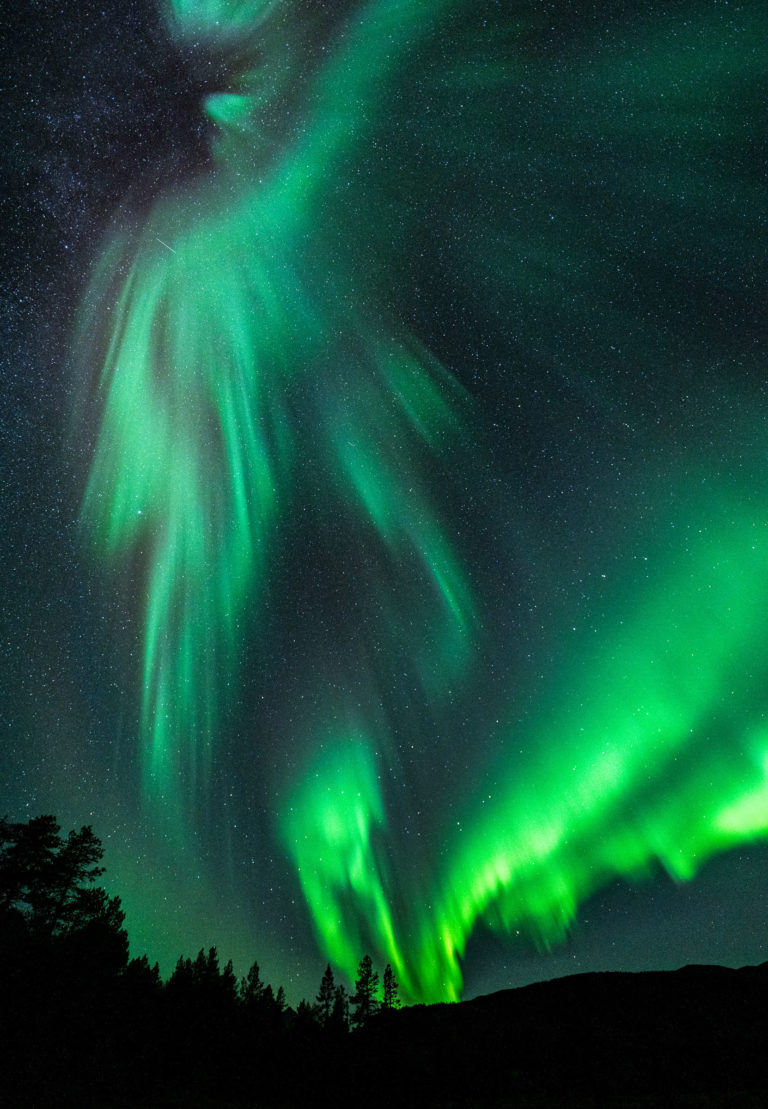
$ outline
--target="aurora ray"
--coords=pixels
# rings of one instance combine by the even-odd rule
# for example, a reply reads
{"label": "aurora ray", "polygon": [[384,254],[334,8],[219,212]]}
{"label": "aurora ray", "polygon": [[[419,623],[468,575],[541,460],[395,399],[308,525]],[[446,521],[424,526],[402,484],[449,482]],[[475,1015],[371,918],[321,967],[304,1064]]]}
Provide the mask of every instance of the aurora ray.
{"label": "aurora ray", "polygon": [[[335,497],[369,521],[400,574],[407,564],[418,589],[434,595],[422,676],[429,681],[427,653],[437,650],[447,669],[459,664],[472,622],[472,604],[458,564],[420,475],[426,458],[461,433],[462,397],[444,369],[399,327],[391,330],[362,298],[350,298],[346,273],[323,274],[319,289],[303,244],[327,180],[366,127],[362,107],[386,74],[390,47],[373,59],[353,40],[316,79],[311,101],[317,114],[296,149],[275,157],[267,180],[241,182],[241,163],[252,158],[252,118],[264,107],[265,83],[275,98],[282,97],[299,61],[280,55],[266,74],[262,67],[241,77],[242,91],[208,99],[208,111],[224,128],[215,177],[155,206],[138,241],[112,317],[100,382],[101,426],[82,513],[106,556],[113,559],[141,545],[148,549],[142,694],[143,790],[162,804],[174,835],[184,839],[184,791],[206,790],[222,687],[235,679],[240,624],[267,588],[270,546],[279,515],[293,512],[302,494],[295,470],[308,458],[324,473]],[[364,31],[366,41],[416,33],[428,10],[415,4],[406,20],[400,3],[373,4]],[[167,23],[178,36],[218,37],[220,4],[170,5]],[[224,34],[254,33],[265,14],[262,4],[239,5]],[[293,398],[324,390],[299,448]],[[105,271],[120,265],[130,248],[114,244],[85,302],[101,303]]]}

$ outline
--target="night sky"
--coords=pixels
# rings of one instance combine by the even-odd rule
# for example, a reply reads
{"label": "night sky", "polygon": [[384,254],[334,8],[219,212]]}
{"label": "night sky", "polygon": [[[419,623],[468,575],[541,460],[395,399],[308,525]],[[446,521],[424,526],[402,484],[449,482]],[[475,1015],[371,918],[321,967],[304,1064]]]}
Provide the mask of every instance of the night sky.
{"label": "night sky", "polygon": [[736,965],[768,959],[768,397],[766,121],[768,13],[762,0],[496,2],[473,0],[191,0],[31,3],[3,29],[2,390],[0,397],[0,729],[0,808],[16,820],[52,811],[65,829],[89,823],[105,843],[108,887],[123,899],[131,945],[170,972],[177,958],[213,944],[243,972],[253,960],[292,1003],[315,994],[327,961],[349,982],[363,953],[393,966],[406,1001],[451,1000],[580,970],[663,969],[698,961]]}

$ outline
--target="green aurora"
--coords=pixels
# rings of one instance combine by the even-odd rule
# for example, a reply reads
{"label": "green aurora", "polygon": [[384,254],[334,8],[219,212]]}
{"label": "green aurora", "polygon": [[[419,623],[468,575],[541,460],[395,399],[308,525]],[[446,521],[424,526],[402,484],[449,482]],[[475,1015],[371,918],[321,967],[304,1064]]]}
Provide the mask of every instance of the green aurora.
{"label": "green aurora", "polygon": [[[730,36],[712,5],[690,5],[693,20],[627,17],[634,47],[610,46],[594,59],[576,31],[553,72],[535,49],[544,16],[525,4],[518,19],[471,20],[463,0],[372,0],[339,25],[310,4],[175,0],[163,12],[170,37],[186,48],[200,43],[232,59],[232,80],[204,100],[214,132],[212,169],[156,201],[138,231],[115,232],[97,265],[81,312],[77,349],[98,362],[98,433],[82,509],[83,525],[103,562],[141,576],[143,656],[137,680],[142,799],[152,820],[178,852],[194,852],[196,819],[207,802],[253,643],[269,639],[274,598],[285,586],[285,556],[300,517],[341,541],[357,570],[347,587],[355,628],[333,662],[334,643],[299,643],[313,705],[292,717],[291,759],[274,774],[274,832],[294,866],[322,953],[352,980],[362,951],[391,963],[408,1001],[460,998],[463,955],[475,929],[525,934],[544,949],[563,940],[584,900],[616,878],[636,881],[664,869],[677,880],[691,880],[710,856],[768,834],[768,728],[765,723],[768,482],[701,474],[708,496],[688,501],[691,469],[656,477],[659,507],[628,541],[617,532],[594,542],[594,559],[620,566],[623,543],[650,551],[651,568],[632,563],[584,587],[585,616],[571,635],[567,604],[552,607],[538,673],[514,679],[516,645],[497,614],[513,597],[505,575],[506,542],[495,553],[492,591],[459,525],[448,476],[489,489],[494,453],[487,410],[449,364],[449,349],[405,324],[394,287],[414,279],[415,230],[434,197],[437,168],[398,182],[398,156],[382,179],[376,146],[415,70],[429,74],[428,107],[405,142],[449,151],[474,185],[455,201],[464,222],[453,262],[478,303],[477,319],[527,345],[536,313],[573,344],[572,379],[590,389],[617,346],[627,367],[662,367],[680,356],[680,311],[695,293],[637,292],[649,254],[703,258],[700,245],[735,266],[765,197],[746,171],[722,179],[722,128],[738,133],[745,90],[761,70],[766,17],[753,5]],[[410,731],[452,735],[464,772],[452,775],[449,803],[416,774],[405,790],[427,813],[421,847],[407,858],[388,774]],[[513,175],[530,105],[508,120],[522,78],[551,111],[548,140],[520,155],[543,185],[526,201],[498,183]],[[625,378],[608,389],[611,422],[633,392]],[[606,201],[619,190],[637,219],[631,228]],[[411,684],[414,722],[393,687],[403,671]],[[536,532],[536,581],[546,581],[545,539]],[[515,365],[508,390],[531,391]],[[502,104],[493,126],[482,130],[489,103]],[[487,511],[518,520],[520,511],[496,504]],[[674,517],[680,542],[658,537]],[[645,184],[621,167],[643,164]],[[717,106],[703,108],[715,79]]]}

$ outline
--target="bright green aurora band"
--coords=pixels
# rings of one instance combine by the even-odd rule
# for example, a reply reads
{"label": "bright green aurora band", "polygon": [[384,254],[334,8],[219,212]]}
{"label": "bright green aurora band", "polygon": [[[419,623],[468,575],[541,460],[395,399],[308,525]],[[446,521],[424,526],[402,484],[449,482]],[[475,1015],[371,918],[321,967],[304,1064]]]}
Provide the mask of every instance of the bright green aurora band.
{"label": "bright green aurora band", "polygon": [[[559,645],[537,715],[518,711],[515,688],[504,689],[485,726],[503,740],[477,742],[477,765],[467,780],[453,779],[453,804],[435,817],[431,856],[409,868],[387,848],[389,800],[385,765],[399,726],[380,689],[406,664],[436,732],[445,728],[495,646],[484,632],[482,591],[435,478],[480,449],[478,405],[379,295],[413,228],[393,217],[387,197],[374,214],[359,216],[343,187],[387,112],[387,97],[414,53],[434,57],[435,35],[454,33],[468,6],[459,0],[371,0],[309,65],[309,43],[327,30],[308,19],[309,5],[228,0],[172,0],[164,14],[170,34],[183,45],[205,43],[237,59],[231,86],[205,100],[216,134],[210,174],[156,201],[138,237],[116,235],[95,273],[81,318],[81,344],[104,328],[103,305],[110,304],[98,389],[100,424],[82,515],[103,557],[117,566],[135,557],[145,573],[140,723],[143,797],[155,821],[180,849],[191,843],[195,809],[215,771],[219,735],[237,695],[246,644],[266,628],[283,543],[306,506],[323,528],[347,534],[365,569],[348,588],[366,604],[375,592],[375,662],[351,656],[346,688],[329,683],[287,738],[299,752],[277,787],[276,834],[293,861],[323,954],[352,979],[362,951],[391,962],[407,1000],[455,1000],[462,990],[461,959],[474,928],[526,933],[545,948],[563,938],[583,900],[617,877],[635,881],[663,867],[677,879],[690,879],[711,855],[768,833],[768,723],[753,707],[768,667],[755,665],[767,633],[768,483],[748,501],[738,489],[713,486],[705,510],[720,526],[699,528],[700,505],[692,502],[678,523],[686,545],[659,551],[652,574],[600,599],[602,634]],[[506,290],[541,282],[547,243],[518,254],[496,231],[505,214],[498,203],[472,248],[481,292],[484,268],[503,274]],[[641,24],[636,55],[605,61],[619,89],[641,57],[650,77],[664,83],[672,50],[689,59],[685,44]],[[719,42],[712,57],[689,64],[687,94],[694,102],[741,44]],[[479,98],[508,77],[520,21],[476,89]],[[689,134],[676,106],[668,126],[695,145],[709,142],[705,122]],[[369,220],[365,281],[356,262],[358,220]],[[476,123],[470,112],[448,139],[459,150]],[[598,70],[555,79],[561,84],[607,80]],[[621,128],[607,109],[593,108],[604,127]],[[755,202],[746,185],[734,205]],[[704,19],[689,34],[709,33]]]}

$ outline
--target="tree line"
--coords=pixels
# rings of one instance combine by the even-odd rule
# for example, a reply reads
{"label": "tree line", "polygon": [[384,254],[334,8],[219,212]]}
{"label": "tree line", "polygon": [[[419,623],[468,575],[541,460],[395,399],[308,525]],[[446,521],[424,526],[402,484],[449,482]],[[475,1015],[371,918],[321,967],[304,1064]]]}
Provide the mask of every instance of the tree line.
{"label": "tree line", "polygon": [[[231,960],[221,969],[216,948],[212,946],[207,952],[202,948],[195,959],[180,957],[164,989],[172,996],[183,998],[198,993],[216,995],[240,1006],[253,1017],[260,1017],[263,1024],[277,1023],[288,1012],[289,1020],[306,1023],[311,1022],[328,1031],[343,1032],[364,1026],[379,1012],[400,1008],[398,985],[390,964],[383,970],[382,989],[370,955],[363,956],[359,964],[354,992],[350,994],[342,983],[337,984],[331,966],[327,965],[314,1002],[302,998],[295,1012],[288,1009],[284,990],[281,985],[275,993],[271,985],[262,981],[259,964],[254,962],[246,975],[238,981]],[[145,955],[129,964],[127,970],[151,979],[155,987],[162,988],[158,964],[151,967]]]}
{"label": "tree line", "polygon": [[19,824],[0,818],[0,1091],[11,1092],[14,1105],[69,1104],[129,1105],[141,1102],[150,1088],[156,1105],[186,1090],[187,1105],[215,1105],[223,1092],[234,1105],[252,1096],[251,1083],[257,1074],[258,1104],[279,1104],[304,1095],[305,1075],[288,1061],[298,1055],[317,1072],[329,1068],[346,1051],[345,1042],[366,1033],[400,1006],[396,977],[388,964],[380,977],[369,954],[362,956],[352,992],[336,980],[328,963],[315,997],[290,1009],[283,990],[264,981],[257,961],[239,980],[230,959],[222,968],[215,946],[192,958],[181,956],[166,982],[145,954],[131,959],[120,900],[97,885],[104,872],[102,844],[89,825],[64,835],[54,816],[44,815]]}

